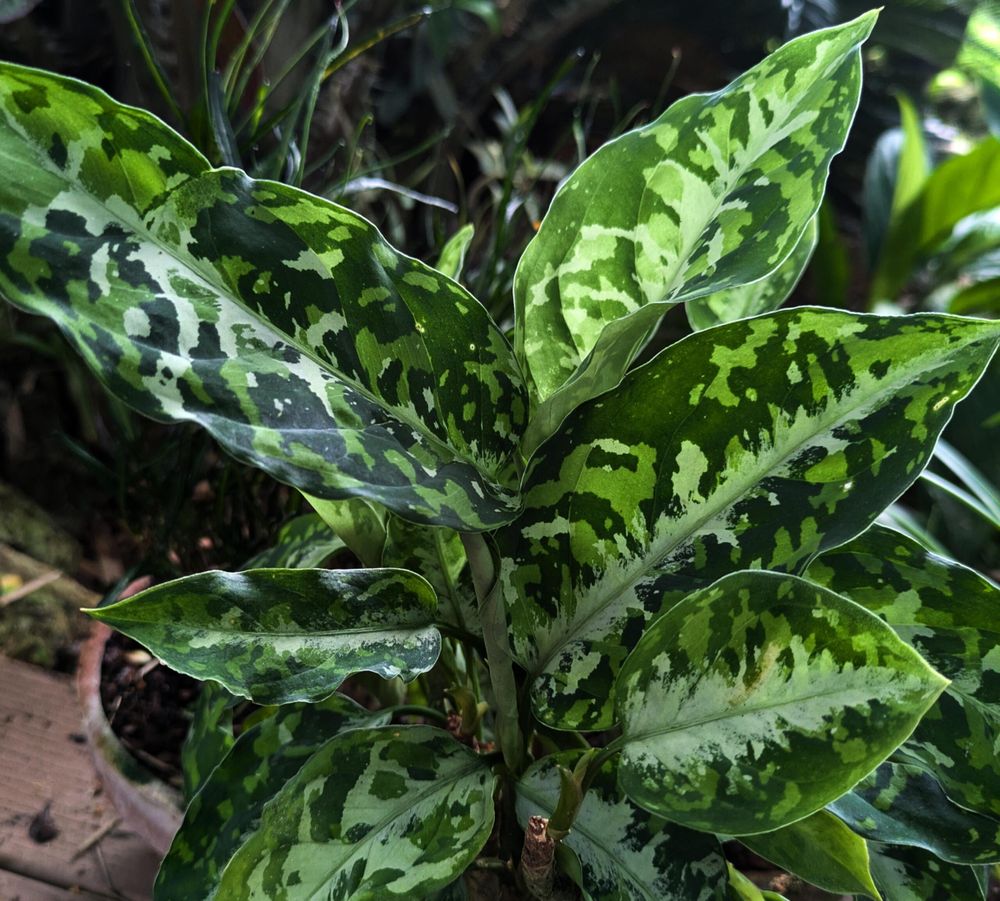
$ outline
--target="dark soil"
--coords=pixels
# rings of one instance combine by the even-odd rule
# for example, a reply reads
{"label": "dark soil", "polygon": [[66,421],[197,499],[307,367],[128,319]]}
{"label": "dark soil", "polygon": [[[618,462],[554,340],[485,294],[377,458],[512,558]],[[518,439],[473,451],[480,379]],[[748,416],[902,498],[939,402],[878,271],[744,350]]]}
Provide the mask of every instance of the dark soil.
{"label": "dark soil", "polygon": [[181,751],[191,721],[192,709],[199,692],[199,682],[162,665],[137,643],[115,632],[106,644],[102,669],[101,696],[106,716],[116,736],[140,763],[160,778],[178,787],[182,785],[181,764]]}

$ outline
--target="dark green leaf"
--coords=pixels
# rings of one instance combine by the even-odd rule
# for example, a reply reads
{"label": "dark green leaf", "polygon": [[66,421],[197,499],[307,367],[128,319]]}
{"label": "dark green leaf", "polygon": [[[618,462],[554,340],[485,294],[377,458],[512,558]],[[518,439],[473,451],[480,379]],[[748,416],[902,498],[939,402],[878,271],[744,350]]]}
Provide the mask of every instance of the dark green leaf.
{"label": "dark green leaf", "polygon": [[871,870],[885,901],[983,901],[986,896],[986,871],[984,867],[972,867],[946,863],[918,848],[870,843]]}
{"label": "dark green leaf", "polygon": [[288,522],[279,530],[275,545],[257,555],[245,564],[244,569],[277,568],[308,568],[319,567],[335,553],[347,546],[317,514],[304,514]]}
{"label": "dark green leaf", "polygon": [[440,650],[440,634],[432,627],[437,602],[428,582],[412,572],[390,569],[320,570],[264,569],[240,573],[206,572],[162,584],[113,605],[86,611],[145,645],[170,667],[198,678],[216,680],[234,693],[267,705],[320,700],[333,692],[348,675],[362,670],[388,678],[399,676],[409,680],[433,667]]}
{"label": "dark green leaf", "polygon": [[184,787],[184,797],[189,802],[216,766],[226,755],[234,743],[232,717],[233,696],[218,684],[207,682],[202,685],[189,731],[181,751],[181,759]]}

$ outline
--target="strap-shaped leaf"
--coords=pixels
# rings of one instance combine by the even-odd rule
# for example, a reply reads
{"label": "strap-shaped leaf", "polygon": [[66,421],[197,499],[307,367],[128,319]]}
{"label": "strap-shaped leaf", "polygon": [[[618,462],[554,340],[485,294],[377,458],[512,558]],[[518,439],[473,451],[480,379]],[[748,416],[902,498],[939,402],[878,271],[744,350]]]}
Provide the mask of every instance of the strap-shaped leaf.
{"label": "strap-shaped leaf", "polygon": [[796,287],[811,258],[818,239],[818,213],[809,223],[794,250],[772,274],[753,283],[725,290],[706,297],[690,301],[685,306],[685,312],[692,328],[698,330],[775,310],[785,301]]}
{"label": "strap-shaped leaf", "polygon": [[885,901],[983,901],[986,897],[988,870],[982,866],[965,866],[946,863],[919,848],[874,843],[870,844],[871,870]]}
{"label": "strap-shaped leaf", "polygon": [[[578,859],[581,886],[588,901],[707,901],[722,897],[728,880],[725,860],[716,837],[682,828],[636,806],[619,790],[615,762],[610,759],[598,770],[563,845],[571,849]],[[523,827],[531,815],[551,816],[557,807],[560,791],[559,764],[571,769],[579,755],[575,752],[547,756],[533,765],[517,783],[517,817]]]}
{"label": "strap-shaped leaf", "polygon": [[478,531],[512,519],[517,499],[498,475],[514,451],[526,412],[525,393],[512,350],[482,307],[455,282],[390,247],[371,223],[345,208],[282,184],[254,181],[236,169],[211,170],[200,155],[154,116],[117,104],[101,92],[79,82],[4,63],[0,67],[0,156],[5,162],[0,194],[0,289],[15,305],[53,319],[112,392],[145,414],[164,420],[192,420],[205,426],[232,454],[320,497],[368,496],[412,519]]}
{"label": "strap-shaped leaf", "polygon": [[264,809],[258,829],[237,853],[222,876],[218,901],[281,901],[293,898],[420,898],[451,883],[472,862],[490,836],[494,818],[494,777],[485,761],[442,730],[421,726],[353,730],[336,737],[319,749]]}
{"label": "strap-shaped leaf", "polygon": [[256,826],[264,806],[298,771],[311,755],[334,736],[351,728],[381,725],[385,720],[384,715],[371,713],[344,696],[336,694],[317,705],[288,705],[244,731],[189,805],[183,822],[159,870],[155,890],[157,901],[189,901],[193,898],[213,898],[222,872],[232,857]]}
{"label": "strap-shaped leaf", "polygon": [[775,831],[741,838],[740,842],[760,856],[793,874],[829,892],[851,895],[864,895],[878,901],[880,896],[873,882],[869,868],[869,855],[866,841],[846,826],[835,816],[825,811],[818,811],[812,815]]}
{"label": "strap-shaped leaf", "polygon": [[609,696],[615,672],[647,621],[687,592],[739,568],[797,569],[816,553],[856,536],[919,475],[956,402],[974,386],[1000,337],[1000,324],[938,315],[876,317],[799,307],[721,326],[686,337],[628,376],[618,388],[576,410],[535,455],[524,478],[526,508],[521,520],[499,532],[515,654],[535,679],[531,700],[542,721],[564,728],[604,729],[612,724]]}
{"label": "strap-shaped leaf", "polygon": [[432,625],[437,604],[433,590],[423,578],[406,570],[390,569],[321,570],[269,569],[239,573],[207,572],[168,582],[109,606],[85,611],[145,645],[171,668],[203,680],[216,680],[232,692],[266,705],[319,700],[331,694],[349,674],[365,670],[389,679],[398,676],[408,681],[434,666],[440,651],[440,635]]}
{"label": "strap-shaped leaf", "polygon": [[310,568],[319,567],[335,553],[347,546],[318,514],[303,514],[284,524],[278,532],[275,545],[260,553],[247,562],[243,569],[278,568]]}
{"label": "strap-shaped leaf", "polygon": [[971,569],[930,553],[914,540],[886,528],[874,527],[851,542],[820,557],[808,569],[808,577],[857,602],[885,620],[952,682],[897,755],[897,759],[930,769],[950,797],[963,806],[1000,817],[1000,593],[1000,589]]}
{"label": "strap-shaped leaf", "polygon": [[882,621],[855,603],[795,576],[759,571],[735,573],[685,599],[651,625],[623,666],[615,686],[615,705],[622,724],[619,782],[630,798],[642,807],[689,827],[734,835],[771,831],[803,818],[843,794],[882,761],[905,739],[947,683]]}
{"label": "strap-shaped leaf", "polygon": [[590,371],[585,380],[577,380],[559,406],[563,415],[579,403],[616,384],[665,311],[663,306],[754,282],[776,269],[791,252],[819,207],[831,159],[842,148],[858,101],[860,82],[859,47],[874,25],[876,13],[869,13],[849,23],[792,40],[717,94],[687,96],[669,108],[660,118],[605,145],[581,165],[561,189],[517,268],[514,286],[517,352],[538,400],[548,400],[582,364]]}
{"label": "strap-shaped leaf", "polygon": [[920,767],[898,764],[887,761],[846,794],[829,805],[828,809],[861,836],[879,842],[920,847],[949,862],[964,864],[1000,862],[1000,821],[963,808],[951,801],[931,773]]}

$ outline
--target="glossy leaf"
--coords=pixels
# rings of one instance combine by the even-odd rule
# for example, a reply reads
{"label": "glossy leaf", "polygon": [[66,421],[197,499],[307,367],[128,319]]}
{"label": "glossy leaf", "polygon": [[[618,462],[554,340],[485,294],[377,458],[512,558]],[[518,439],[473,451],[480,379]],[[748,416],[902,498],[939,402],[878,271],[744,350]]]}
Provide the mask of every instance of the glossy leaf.
{"label": "glossy leaf", "polygon": [[189,802],[217,765],[226,755],[234,743],[232,715],[233,696],[215,682],[204,682],[201,687],[189,730],[181,751],[181,760],[185,800]]}
{"label": "glossy leaf", "polygon": [[[561,843],[576,855],[582,888],[588,901],[700,901],[722,897],[727,880],[726,862],[715,837],[680,827],[634,805],[618,788],[615,760],[609,760],[597,772],[568,835]],[[517,817],[523,828],[530,815],[552,816],[558,803],[560,790],[559,765],[571,769],[579,754],[571,752],[545,757],[532,766],[517,783]]]}
{"label": "glossy leaf", "polygon": [[874,899],[880,898],[869,871],[869,857],[867,843],[833,815],[824,811],[818,812],[776,831],[740,838],[741,842],[753,852],[812,884],[834,893],[853,895],[864,895]]}
{"label": "glossy leaf", "polygon": [[983,901],[986,896],[986,871],[984,867],[964,866],[946,863],[918,848],[871,843],[870,850],[872,873],[885,901]]}
{"label": "glossy leaf", "polygon": [[218,901],[283,901],[294,898],[420,898],[453,882],[478,854],[492,832],[494,777],[485,761],[442,730],[421,726],[354,730],[336,737],[319,749],[264,809],[259,827],[233,858],[222,877]]}
{"label": "glossy leaf", "polygon": [[53,319],[114,395],[154,419],[198,421],[235,456],[315,495],[329,498],[368,497],[414,520],[479,531],[513,519],[519,503],[499,474],[515,450],[526,413],[525,391],[511,349],[484,309],[457,283],[392,249],[371,224],[351,211],[283,184],[254,181],[236,169],[215,169],[176,133],[147,113],[117,104],[100,91],[72,80],[5,63],[0,66],[0,152],[6,163],[0,190],[0,291],[21,308]]}
{"label": "glossy leaf", "polygon": [[435,265],[435,269],[452,279],[458,281],[463,268],[467,251],[474,236],[474,226],[470,223],[458,230],[445,244]]}
{"label": "glossy leaf", "polygon": [[817,217],[813,217],[792,253],[784,261],[771,275],[751,284],[733,288],[688,302],[685,306],[685,311],[692,328],[698,330],[777,309],[794,290],[811,258],[817,242],[818,234]]}
{"label": "glossy leaf", "polygon": [[386,536],[387,511],[383,507],[360,498],[352,498],[336,501],[319,499],[306,494],[306,499],[331,530],[340,538],[365,567],[376,567],[381,565]]}
{"label": "glossy leaf", "polygon": [[530,462],[523,485],[527,507],[519,522],[498,532],[515,655],[534,680],[531,703],[543,722],[563,728],[604,729],[613,724],[609,700],[614,674],[648,621],[689,592],[735,570],[749,568],[794,571],[816,554],[863,531],[921,472],[954,405],[973,387],[1000,337],[1000,324],[938,315],[875,317],[798,307],[722,326],[686,337],[628,376],[618,388],[575,411]]}
{"label": "glossy leaf", "polygon": [[386,721],[383,715],[370,713],[346,697],[336,694],[316,705],[288,705],[244,731],[189,805],[183,822],[160,868],[155,889],[157,901],[189,901],[193,898],[213,898],[222,872],[234,854],[255,828],[264,806],[298,771],[311,755],[334,736],[351,728],[376,726]]}
{"label": "glossy leaf", "polygon": [[965,809],[951,801],[931,773],[919,767],[886,762],[846,794],[829,805],[828,809],[859,835],[877,842],[920,847],[949,862],[964,864],[1000,862],[1000,821]]}
{"label": "glossy leaf", "polygon": [[886,239],[873,279],[871,301],[895,300],[912,274],[917,263],[930,255],[960,221],[974,213],[1000,205],[1000,139],[988,138],[967,154],[949,159],[938,167],[926,181],[921,190],[895,222]]}
{"label": "glossy leaf", "polygon": [[276,569],[238,573],[206,572],[160,585],[118,603],[87,612],[140,642],[174,669],[200,679],[216,680],[234,693],[266,705],[318,700],[330,695],[348,675],[361,671],[373,672],[385,678],[400,676],[408,681],[435,665],[440,649],[440,635],[433,627],[436,605],[433,589],[417,574],[395,569],[317,570]]}
{"label": "glossy leaf", "polygon": [[648,628],[621,669],[615,688],[615,706],[622,725],[619,783],[630,798],[642,807],[689,827],[734,835],[765,833],[802,819],[846,792],[902,743],[947,682],[875,616],[845,598],[796,577],[766,572],[739,572],[685,598]]}
{"label": "glossy leaf", "polygon": [[247,562],[243,569],[278,568],[310,568],[319,567],[338,551],[347,546],[317,514],[305,514],[288,521],[278,532],[275,545],[260,553]]}
{"label": "glossy leaf", "polygon": [[[671,106],[660,118],[605,145],[581,165],[560,190],[518,266],[514,284],[516,349],[536,400],[549,402],[534,418],[549,423],[547,435],[573,407],[615,385],[653,332],[667,304],[702,297],[756,281],[774,271],[792,252],[820,204],[831,159],[843,145],[857,104],[860,81],[859,47],[874,26],[875,12],[841,26],[811,34],[788,43],[717,94],[688,96]],[[563,397],[552,397],[563,386]]]}
{"label": "glossy leaf", "polygon": [[877,526],[846,545],[824,554],[807,569],[808,577],[854,600],[886,621],[952,682],[895,758],[930,769],[950,797],[963,806],[1000,816],[1000,593],[1000,589],[974,571],[932,554],[908,537]]}

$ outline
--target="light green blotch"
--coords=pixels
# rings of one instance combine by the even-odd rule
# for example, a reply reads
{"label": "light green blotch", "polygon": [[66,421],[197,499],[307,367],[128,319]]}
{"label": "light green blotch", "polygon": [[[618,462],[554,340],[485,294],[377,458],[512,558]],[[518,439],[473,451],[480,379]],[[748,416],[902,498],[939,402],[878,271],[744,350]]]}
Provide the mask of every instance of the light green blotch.
{"label": "light green blotch", "polygon": [[700,480],[709,469],[709,460],[699,446],[685,439],[681,444],[681,448],[676,458],[678,468],[672,478],[672,486],[675,496],[686,505],[692,502],[701,502],[705,500],[699,490]]}

